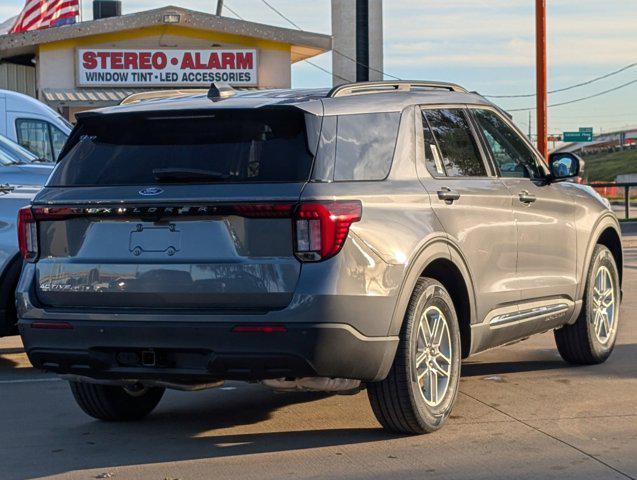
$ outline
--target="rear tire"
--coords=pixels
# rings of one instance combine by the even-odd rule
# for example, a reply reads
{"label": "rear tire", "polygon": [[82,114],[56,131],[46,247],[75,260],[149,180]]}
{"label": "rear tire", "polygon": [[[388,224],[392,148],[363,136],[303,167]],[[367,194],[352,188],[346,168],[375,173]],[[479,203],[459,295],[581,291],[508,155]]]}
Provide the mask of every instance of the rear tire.
{"label": "rear tire", "polygon": [[0,337],[9,336],[18,334],[17,327],[17,320],[15,292],[19,279],[22,267],[22,262],[21,258],[15,258],[5,271],[2,280],[0,290],[0,303],[2,310],[0,310]]}
{"label": "rear tire", "polygon": [[153,411],[163,396],[165,389],[157,387],[149,388],[137,391],[129,390],[119,386],[103,385],[79,382],[69,382],[72,392],[77,403],[86,414],[97,419],[107,421],[129,421],[138,420],[146,416]]}
{"label": "rear tire", "polygon": [[430,433],[440,428],[448,417],[457,398],[460,374],[461,354],[460,332],[453,302],[443,285],[434,279],[420,278],[417,283],[408,306],[400,333],[400,340],[394,362],[386,379],[382,381],[368,384],[368,395],[375,416],[385,429],[393,432],[413,434]]}
{"label": "rear tire", "polygon": [[619,317],[620,291],[618,270],[613,256],[607,247],[596,244],[587,276],[582,309],[576,323],[555,330],[554,334],[557,347],[560,354],[564,360],[572,364],[587,365],[603,363],[611,354],[616,340]]}

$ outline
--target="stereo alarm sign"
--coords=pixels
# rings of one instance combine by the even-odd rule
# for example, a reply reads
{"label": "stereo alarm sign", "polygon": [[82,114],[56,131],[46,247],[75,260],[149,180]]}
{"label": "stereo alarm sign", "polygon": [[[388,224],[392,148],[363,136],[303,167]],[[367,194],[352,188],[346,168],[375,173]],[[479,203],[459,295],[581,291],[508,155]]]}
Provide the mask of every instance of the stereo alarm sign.
{"label": "stereo alarm sign", "polygon": [[208,86],[213,82],[222,82],[239,86],[257,86],[257,50],[251,50],[144,50],[122,49],[78,49],[77,54],[77,85],[82,86],[124,86],[133,87],[156,86],[166,87],[175,86]]}

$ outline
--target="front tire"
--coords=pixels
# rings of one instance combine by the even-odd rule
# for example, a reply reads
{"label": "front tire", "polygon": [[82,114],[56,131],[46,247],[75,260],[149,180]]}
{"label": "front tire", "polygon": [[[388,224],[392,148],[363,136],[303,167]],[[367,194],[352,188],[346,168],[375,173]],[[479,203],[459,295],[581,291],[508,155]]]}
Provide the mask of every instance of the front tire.
{"label": "front tire", "polygon": [[149,388],[143,388],[135,390],[117,386],[95,384],[79,382],[69,382],[72,392],[77,403],[86,414],[97,419],[107,421],[129,421],[138,420],[146,416],[153,411],[163,396],[165,389],[157,387]]}
{"label": "front tire", "polygon": [[613,256],[607,247],[600,245],[596,245],[593,254],[587,277],[582,309],[579,317],[575,323],[556,330],[554,334],[558,350],[563,359],[571,364],[588,365],[603,363],[611,354],[615,344],[619,319],[620,289],[618,270]]}
{"label": "front tire", "polygon": [[386,379],[382,381],[368,384],[368,395],[374,414],[383,427],[392,432],[413,434],[430,433],[440,428],[448,417],[457,398],[460,374],[461,350],[459,326],[453,302],[443,285],[434,279],[420,278],[417,283],[413,293],[401,328],[399,344],[394,362]]}

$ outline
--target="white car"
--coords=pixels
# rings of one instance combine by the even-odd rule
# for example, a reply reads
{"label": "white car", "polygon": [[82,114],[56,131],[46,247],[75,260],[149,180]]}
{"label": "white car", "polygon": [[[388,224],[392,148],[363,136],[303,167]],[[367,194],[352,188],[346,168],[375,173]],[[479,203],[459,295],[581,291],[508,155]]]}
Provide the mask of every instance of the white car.
{"label": "white car", "polygon": [[0,135],[3,135],[24,147],[42,159],[52,162],[56,160],[59,153],[71,131],[72,125],[51,108],[34,98],[17,92],[6,90],[0,90]]}

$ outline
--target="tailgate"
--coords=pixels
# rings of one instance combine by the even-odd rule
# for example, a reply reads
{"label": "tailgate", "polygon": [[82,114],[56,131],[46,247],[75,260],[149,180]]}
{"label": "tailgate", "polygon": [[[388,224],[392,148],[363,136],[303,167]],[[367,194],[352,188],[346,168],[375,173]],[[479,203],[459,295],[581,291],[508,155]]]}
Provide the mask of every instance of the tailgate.
{"label": "tailgate", "polygon": [[[212,198],[208,201],[145,204],[122,201],[117,203],[101,202],[99,206],[78,204],[34,206],[38,219],[40,256],[36,266],[36,292],[40,302],[46,307],[135,308],[153,309],[158,308],[257,311],[265,311],[282,308],[290,303],[302,267],[293,254],[292,222],[289,213],[298,200],[302,184],[269,187],[260,185],[248,200],[239,195],[232,201],[232,186],[216,187],[224,200]],[[275,188],[278,194],[275,200],[267,192]],[[57,199],[65,196],[55,191]]]}

